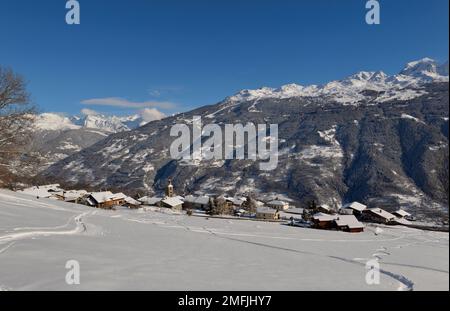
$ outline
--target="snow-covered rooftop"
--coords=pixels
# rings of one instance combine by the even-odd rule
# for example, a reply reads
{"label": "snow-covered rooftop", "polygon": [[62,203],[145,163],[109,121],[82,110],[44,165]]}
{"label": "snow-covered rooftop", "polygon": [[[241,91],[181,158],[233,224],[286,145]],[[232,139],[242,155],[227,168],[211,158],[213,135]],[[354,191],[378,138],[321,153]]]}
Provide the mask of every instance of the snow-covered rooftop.
{"label": "snow-covered rooftop", "polygon": [[285,202],[280,200],[273,200],[269,202],[267,202],[268,205],[277,206],[283,207],[289,204]]}
{"label": "snow-covered rooftop", "polygon": [[278,211],[274,209],[267,207],[258,207],[257,209],[257,213],[260,214],[272,214],[274,215],[278,213]]}
{"label": "snow-covered rooftop", "polygon": [[183,201],[175,197],[169,197],[162,200],[163,203],[172,207],[178,206],[183,204]]}
{"label": "snow-covered rooftop", "polygon": [[352,215],[339,215],[337,219],[335,219],[335,222],[337,226],[342,227],[347,227],[350,229],[364,228],[364,224],[358,221],[356,217]]}
{"label": "snow-covered rooftop", "polygon": [[98,203],[103,203],[112,200],[119,200],[127,198],[125,197],[127,196],[122,193],[113,194],[113,193],[109,191],[104,191],[106,192],[94,192],[89,195]]}
{"label": "snow-covered rooftop", "polygon": [[331,215],[323,213],[317,213],[313,215],[313,219],[321,222],[324,221],[333,221],[339,217],[339,215]]}
{"label": "snow-covered rooftop", "polygon": [[160,197],[151,197],[145,196],[137,200],[139,201],[146,205],[154,205],[162,201],[164,199]]}
{"label": "snow-covered rooftop", "polygon": [[401,209],[400,209],[395,212],[393,213],[401,217],[406,217],[411,216],[411,214]]}
{"label": "snow-covered rooftop", "polygon": [[351,203],[346,204],[341,208],[345,209],[349,208],[357,211],[362,212],[367,209],[367,206],[361,203],[357,202],[353,202]]}
{"label": "snow-covered rooftop", "polygon": [[383,218],[388,220],[392,220],[396,218],[396,216],[382,209],[378,208],[372,208],[367,210]]}
{"label": "snow-covered rooftop", "polygon": [[141,205],[141,202],[138,201],[130,197],[125,197],[125,202],[131,205]]}

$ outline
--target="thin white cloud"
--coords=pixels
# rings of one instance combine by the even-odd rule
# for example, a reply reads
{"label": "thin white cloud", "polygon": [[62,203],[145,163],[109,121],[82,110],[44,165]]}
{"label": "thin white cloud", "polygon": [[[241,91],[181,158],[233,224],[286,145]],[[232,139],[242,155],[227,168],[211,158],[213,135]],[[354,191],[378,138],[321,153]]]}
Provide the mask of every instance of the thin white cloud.
{"label": "thin white cloud", "polygon": [[154,108],[148,108],[141,110],[139,113],[143,120],[143,121],[147,123],[153,121],[160,120],[166,117],[166,115],[158,110]]}
{"label": "thin white cloud", "polygon": [[171,102],[161,101],[134,102],[123,98],[113,97],[107,98],[96,98],[84,100],[81,103],[85,105],[98,106],[104,106],[124,108],[135,109],[149,108],[172,109],[176,107],[176,104]]}

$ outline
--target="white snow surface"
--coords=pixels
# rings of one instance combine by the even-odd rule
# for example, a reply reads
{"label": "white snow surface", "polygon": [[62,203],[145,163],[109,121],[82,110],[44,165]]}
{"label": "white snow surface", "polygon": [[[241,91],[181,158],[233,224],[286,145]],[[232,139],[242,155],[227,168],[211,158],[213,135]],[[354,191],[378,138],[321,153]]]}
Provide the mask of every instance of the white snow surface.
{"label": "white snow surface", "polygon": [[[105,211],[84,206],[28,196],[0,189],[0,288],[13,290],[244,290],[449,290],[449,233],[428,232],[404,227],[368,226],[364,233],[356,234],[291,227],[276,223],[231,219],[217,219],[158,212],[157,210],[131,210]],[[379,260],[381,267],[381,284],[370,286],[365,283],[366,262],[375,258]],[[76,260],[81,264],[81,285],[67,285],[65,264],[69,260]]]}

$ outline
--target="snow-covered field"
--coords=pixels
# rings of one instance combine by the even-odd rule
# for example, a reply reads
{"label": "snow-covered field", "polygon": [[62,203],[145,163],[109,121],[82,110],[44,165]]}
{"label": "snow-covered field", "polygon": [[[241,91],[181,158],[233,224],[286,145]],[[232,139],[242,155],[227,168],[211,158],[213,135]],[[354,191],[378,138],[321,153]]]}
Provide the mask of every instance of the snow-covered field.
{"label": "snow-covered field", "polygon": [[[429,232],[401,227],[383,227],[380,234],[375,235],[376,227],[368,227],[365,233],[353,234],[297,228],[272,223],[238,220],[210,219],[152,212],[122,210],[118,211],[104,211],[73,204],[41,199],[0,190],[0,290],[400,290],[449,290],[449,235],[445,233]],[[379,257],[381,268],[381,284],[370,286],[366,284],[366,261]],[[81,285],[68,285],[65,281],[67,270],[65,266],[68,260],[78,260],[81,270]]]}

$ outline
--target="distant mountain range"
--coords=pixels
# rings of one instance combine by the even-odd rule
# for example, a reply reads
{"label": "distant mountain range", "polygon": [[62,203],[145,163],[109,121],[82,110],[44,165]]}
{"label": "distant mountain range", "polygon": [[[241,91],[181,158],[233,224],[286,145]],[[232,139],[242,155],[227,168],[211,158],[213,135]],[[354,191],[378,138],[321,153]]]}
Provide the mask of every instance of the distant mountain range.
{"label": "distant mountain range", "polygon": [[[345,79],[318,86],[287,85],[277,89],[269,88],[242,91],[217,104],[149,123],[135,129],[110,135],[90,146],[63,159],[51,166],[40,175],[47,180],[62,181],[76,185],[90,185],[98,187],[117,187],[130,192],[137,191],[153,193],[162,190],[171,176],[178,193],[188,192],[240,194],[253,193],[257,196],[288,197],[303,206],[310,200],[335,206],[348,201],[358,200],[369,205],[394,209],[399,205],[424,217],[435,218],[448,213],[449,168],[448,129],[449,125],[448,76],[448,63],[441,65],[430,59],[423,59],[409,64],[397,75],[389,76],[381,72],[361,72]],[[219,124],[274,123],[279,125],[279,164],[277,170],[270,172],[259,171],[258,162],[225,160],[196,162],[170,159],[170,128],[177,123],[190,124],[195,115],[202,116],[205,122]]]}
{"label": "distant mountain range", "polygon": [[92,114],[77,116],[66,116],[55,113],[43,113],[36,116],[36,120],[35,124],[36,130],[33,141],[30,146],[30,152],[39,154],[40,164],[37,171],[43,170],[52,164],[86,148],[114,133],[129,131],[138,127],[147,124],[140,115],[120,116],[109,116],[98,114]]}
{"label": "distant mountain range", "polygon": [[69,130],[84,129],[99,130],[108,133],[114,133],[132,130],[138,127],[147,124],[140,115],[120,116],[109,116],[98,114],[92,114],[80,116],[65,116],[53,113],[44,113],[37,116],[36,125],[37,129],[42,130],[58,131]]}
{"label": "distant mountain range", "polygon": [[360,102],[366,102],[371,99],[378,103],[396,100],[406,100],[414,98],[424,94],[424,90],[420,87],[424,84],[432,82],[449,82],[449,66],[448,62],[441,65],[429,58],[425,58],[421,60],[408,63],[404,69],[397,75],[389,76],[382,71],[372,72],[362,71],[342,80],[331,82],[320,86],[316,85],[304,86],[293,84],[286,85],[276,89],[266,87],[255,90],[244,90],[235,95],[227,99],[232,102],[238,102],[271,98],[283,99],[296,97],[311,98],[319,98],[347,105],[356,104]]}

